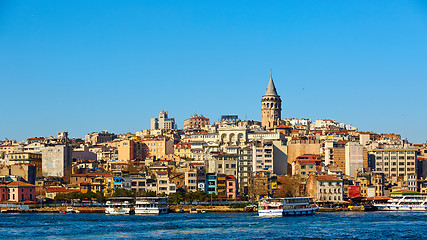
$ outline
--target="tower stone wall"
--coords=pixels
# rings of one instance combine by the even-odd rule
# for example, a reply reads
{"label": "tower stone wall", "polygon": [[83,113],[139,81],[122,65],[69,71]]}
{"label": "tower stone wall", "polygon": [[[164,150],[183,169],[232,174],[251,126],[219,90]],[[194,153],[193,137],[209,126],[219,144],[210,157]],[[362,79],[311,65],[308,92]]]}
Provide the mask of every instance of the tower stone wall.
{"label": "tower stone wall", "polygon": [[273,128],[279,124],[281,117],[281,99],[277,92],[273,81],[272,74],[271,74],[269,83],[265,94],[262,98],[261,102],[262,106],[261,111],[262,109],[262,126],[266,128],[266,129],[270,129]]}

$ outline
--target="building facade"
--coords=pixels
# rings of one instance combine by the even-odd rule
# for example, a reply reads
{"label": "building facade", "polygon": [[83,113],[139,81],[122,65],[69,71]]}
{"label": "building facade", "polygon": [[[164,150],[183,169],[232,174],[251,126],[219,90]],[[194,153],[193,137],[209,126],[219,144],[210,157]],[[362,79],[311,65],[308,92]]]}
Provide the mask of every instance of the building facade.
{"label": "building facade", "polygon": [[184,120],[184,124],[183,129],[186,130],[199,130],[206,126],[207,125],[211,124],[210,123],[209,119],[203,116],[204,115],[198,116],[197,114],[193,114],[189,119]]}
{"label": "building facade", "polygon": [[158,118],[152,118],[151,121],[151,130],[160,129],[175,129],[176,127],[174,118],[169,118],[168,116],[168,112],[165,112],[163,109],[160,113]]}

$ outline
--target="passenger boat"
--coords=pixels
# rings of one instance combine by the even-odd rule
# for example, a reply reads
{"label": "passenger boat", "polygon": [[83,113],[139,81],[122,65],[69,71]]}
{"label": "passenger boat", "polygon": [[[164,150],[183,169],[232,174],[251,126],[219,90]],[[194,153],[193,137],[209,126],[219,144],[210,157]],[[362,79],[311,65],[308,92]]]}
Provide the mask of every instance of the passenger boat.
{"label": "passenger boat", "polygon": [[313,200],[313,197],[298,197],[294,198],[264,198],[259,201],[258,208],[258,216],[287,216],[308,215],[312,215],[317,212],[319,208]]}
{"label": "passenger boat", "polygon": [[136,199],[135,206],[135,214],[151,214],[153,215],[164,214],[168,213],[169,209],[168,203],[167,202],[167,198],[161,197],[139,197]]}
{"label": "passenger boat", "polygon": [[116,215],[125,215],[134,213],[134,200],[133,198],[125,197],[117,197],[115,198],[110,198],[106,203],[105,213],[107,214]]}
{"label": "passenger boat", "polygon": [[427,211],[427,195],[406,195],[402,196],[393,196],[388,202],[384,203],[378,203],[374,204],[374,207],[381,211]]}

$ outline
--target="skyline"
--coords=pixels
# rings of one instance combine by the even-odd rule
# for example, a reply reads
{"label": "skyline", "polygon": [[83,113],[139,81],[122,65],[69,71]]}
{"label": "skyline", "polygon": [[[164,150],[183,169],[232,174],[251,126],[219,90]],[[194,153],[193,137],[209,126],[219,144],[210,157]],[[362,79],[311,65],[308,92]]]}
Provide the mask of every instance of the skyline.
{"label": "skyline", "polygon": [[133,132],[149,128],[150,120],[164,108],[181,128],[183,121],[195,113],[204,115],[214,122],[223,114],[236,114],[241,119],[261,120],[261,99],[265,92],[271,69],[277,90],[282,99],[282,118],[333,119],[353,125],[361,131],[371,131],[381,133],[395,132],[415,143],[426,143],[427,127],[423,121],[427,116],[421,109],[427,102],[423,95],[427,85],[426,48],[427,5],[420,1],[388,1],[347,3],[325,2],[249,2],[245,4],[222,2],[216,4],[192,2],[187,5],[174,2],[89,2],[78,1],[70,3],[25,1],[0,3],[0,75],[3,99],[1,103],[0,138],[23,140],[30,137],[55,135],[60,131],[68,131],[71,137],[81,137],[90,132],[106,130],[116,133]]}

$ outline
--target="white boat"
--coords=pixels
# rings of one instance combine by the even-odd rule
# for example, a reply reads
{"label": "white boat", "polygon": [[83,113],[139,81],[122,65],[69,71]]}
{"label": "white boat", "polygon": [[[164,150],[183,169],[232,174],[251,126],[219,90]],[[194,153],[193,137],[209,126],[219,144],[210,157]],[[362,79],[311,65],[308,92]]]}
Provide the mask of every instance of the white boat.
{"label": "white boat", "polygon": [[402,196],[394,196],[386,203],[379,203],[372,205],[375,207],[379,210],[382,211],[427,211],[427,195],[406,195]]}
{"label": "white boat", "polygon": [[116,215],[123,215],[132,214],[134,210],[134,206],[133,202],[134,202],[133,198],[123,197],[119,197],[115,198],[110,198],[106,203],[105,213],[107,214]]}
{"label": "white boat", "polygon": [[319,208],[314,202],[312,197],[298,197],[294,198],[264,198],[259,201],[258,208],[258,216],[288,216],[307,215],[311,215],[317,212]]}
{"label": "white boat", "polygon": [[80,213],[80,211],[79,210],[75,210],[70,206],[69,205],[66,209],[66,213]]}
{"label": "white boat", "polygon": [[139,197],[136,199],[135,206],[135,214],[151,214],[153,215],[164,214],[168,213],[169,209],[167,201],[167,198],[161,197]]}

